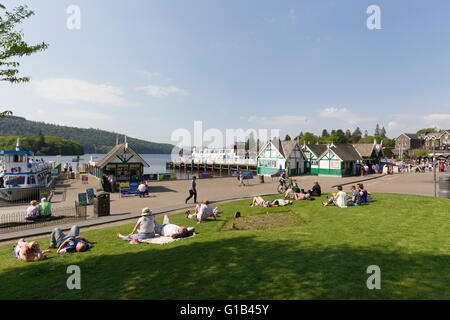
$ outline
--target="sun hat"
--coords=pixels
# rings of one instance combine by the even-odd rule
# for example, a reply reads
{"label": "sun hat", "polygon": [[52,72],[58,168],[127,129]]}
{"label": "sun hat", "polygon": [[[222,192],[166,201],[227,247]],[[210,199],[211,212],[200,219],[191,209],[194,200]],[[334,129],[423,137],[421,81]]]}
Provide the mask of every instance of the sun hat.
{"label": "sun hat", "polygon": [[41,199],[41,202],[46,202],[47,200],[45,197]]}
{"label": "sun hat", "polygon": [[140,215],[144,216],[147,216],[152,215],[152,210],[151,210],[147,207],[142,209],[142,214]]}
{"label": "sun hat", "polygon": [[209,200],[208,199],[204,199],[203,202],[205,204],[209,204]]}

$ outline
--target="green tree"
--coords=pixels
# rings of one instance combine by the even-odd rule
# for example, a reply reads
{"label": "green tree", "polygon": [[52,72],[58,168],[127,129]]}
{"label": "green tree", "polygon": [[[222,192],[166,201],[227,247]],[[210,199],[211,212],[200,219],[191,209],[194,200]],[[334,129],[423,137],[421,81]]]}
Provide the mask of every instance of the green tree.
{"label": "green tree", "polygon": [[323,138],[328,138],[330,135],[327,130],[328,129],[323,129],[321,136]]}
{"label": "green tree", "polygon": [[291,138],[287,133],[284,140],[286,141],[290,141],[291,139]]}
{"label": "green tree", "polygon": [[318,137],[312,133],[308,132],[306,132],[300,139],[300,144],[303,145],[304,143],[307,144],[315,144],[319,141],[319,137]]}
{"label": "green tree", "polygon": [[380,134],[381,138],[386,138],[386,131],[384,125],[380,131]]}
{"label": "green tree", "polygon": [[374,132],[374,136],[381,136],[380,128],[378,123],[377,122],[376,127]]}
{"label": "green tree", "polygon": [[424,128],[419,130],[415,133],[418,134],[434,133],[438,132],[436,130],[436,129],[437,128]]}
{"label": "green tree", "polygon": [[358,142],[362,137],[362,133],[359,127],[357,127],[353,132],[351,136],[351,141],[354,143],[358,143]]}
{"label": "green tree", "polygon": [[[18,76],[20,63],[16,59],[24,56],[28,56],[36,52],[45,50],[49,46],[43,42],[41,44],[33,45],[29,45],[23,40],[24,36],[22,31],[16,30],[16,26],[34,14],[34,12],[27,9],[27,6],[19,6],[13,9],[13,11],[7,11],[5,6],[0,3],[0,81],[8,81],[12,83],[28,82],[31,78],[24,76]],[[9,110],[0,113],[0,118],[2,118],[13,113]]]}

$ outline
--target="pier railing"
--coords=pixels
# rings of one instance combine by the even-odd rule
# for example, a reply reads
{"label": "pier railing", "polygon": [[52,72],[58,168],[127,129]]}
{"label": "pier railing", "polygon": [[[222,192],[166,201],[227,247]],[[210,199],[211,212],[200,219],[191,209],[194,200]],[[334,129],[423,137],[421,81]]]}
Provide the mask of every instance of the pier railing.
{"label": "pier railing", "polygon": [[0,212],[0,233],[6,233],[30,229],[63,224],[75,222],[87,219],[87,207],[75,205],[71,207],[52,208],[51,216],[47,217],[41,217],[32,221],[26,220],[26,210],[11,212]]}
{"label": "pier railing", "polygon": [[172,162],[176,164],[184,164],[188,165],[192,164],[197,165],[201,164],[200,165],[204,164],[211,165],[215,164],[220,165],[256,165],[257,160],[255,159],[212,159],[209,158],[205,159],[180,159],[173,161]]}

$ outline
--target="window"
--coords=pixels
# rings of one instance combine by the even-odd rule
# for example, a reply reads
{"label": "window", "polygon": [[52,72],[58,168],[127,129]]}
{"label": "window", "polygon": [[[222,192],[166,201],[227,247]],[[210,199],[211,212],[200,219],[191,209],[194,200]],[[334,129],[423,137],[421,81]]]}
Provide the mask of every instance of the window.
{"label": "window", "polygon": [[27,184],[36,184],[36,180],[34,175],[30,175],[29,177],[28,175],[28,180]]}

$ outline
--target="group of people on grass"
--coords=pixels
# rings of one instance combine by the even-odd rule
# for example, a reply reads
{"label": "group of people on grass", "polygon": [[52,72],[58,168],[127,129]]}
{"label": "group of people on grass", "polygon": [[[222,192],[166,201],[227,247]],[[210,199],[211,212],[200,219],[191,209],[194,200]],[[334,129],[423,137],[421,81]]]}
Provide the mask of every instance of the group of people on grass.
{"label": "group of people on grass", "polygon": [[332,194],[332,196],[327,196],[327,201],[322,203],[324,207],[333,204],[341,208],[345,208],[348,206],[357,206],[369,203],[371,193],[364,188],[364,184],[359,183],[356,188],[353,184],[350,188],[351,195],[347,195],[347,193],[343,191],[343,187],[341,185],[337,186],[337,192]]}
{"label": "group of people on grass", "polygon": [[153,238],[158,234],[161,236],[165,236],[173,238],[183,238],[188,237],[193,235],[195,228],[191,227],[179,226],[171,223],[168,215],[164,215],[163,223],[159,224],[155,219],[152,212],[149,208],[143,208],[141,215],[131,233],[127,235],[123,235],[119,233],[117,235],[120,239],[130,241],[132,240],[135,241],[143,240]]}

